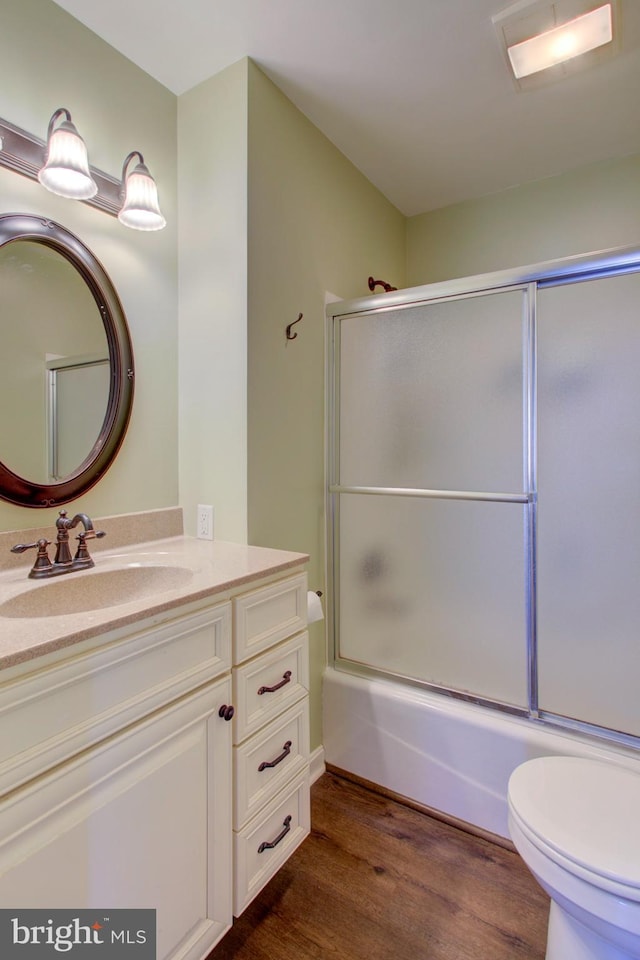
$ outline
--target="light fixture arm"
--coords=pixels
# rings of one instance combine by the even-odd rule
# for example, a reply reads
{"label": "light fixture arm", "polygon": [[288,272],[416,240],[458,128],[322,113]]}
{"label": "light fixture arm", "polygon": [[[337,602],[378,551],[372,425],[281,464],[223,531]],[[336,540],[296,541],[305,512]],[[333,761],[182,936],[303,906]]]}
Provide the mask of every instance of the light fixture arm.
{"label": "light fixture arm", "polygon": [[65,108],[58,108],[51,117],[48,125],[47,134],[47,144],[49,141],[54,129],[55,124],[60,117],[64,115],[65,119],[68,123],[72,122],[70,111]]}
{"label": "light fixture arm", "polygon": [[138,157],[139,163],[145,166],[144,161],[144,157],[139,151],[135,150],[129,153],[125,159],[123,163],[121,179],[123,191],[124,190],[126,179],[125,181],[128,166],[134,157]]}

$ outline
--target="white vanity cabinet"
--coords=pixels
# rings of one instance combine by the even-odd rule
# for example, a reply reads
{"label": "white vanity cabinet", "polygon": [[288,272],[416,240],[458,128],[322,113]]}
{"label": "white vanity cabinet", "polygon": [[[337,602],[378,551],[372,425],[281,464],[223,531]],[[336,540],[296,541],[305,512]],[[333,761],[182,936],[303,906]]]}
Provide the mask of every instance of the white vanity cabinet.
{"label": "white vanity cabinet", "polygon": [[267,585],[234,598],[233,677],[234,727],[234,916],[240,914],[308,834],[310,829],[309,778],[308,637],[306,630],[307,576],[302,574]]}
{"label": "white vanity cabinet", "polygon": [[3,839],[0,885],[0,903],[21,907],[99,907],[106,910],[135,906],[157,909],[157,954],[159,958],[202,958],[229,926],[230,904],[229,892],[230,850],[228,827],[228,792],[215,776],[215,766],[227,767],[230,743],[216,709],[230,691],[227,677],[207,691],[189,697],[130,728],[13,794],[2,805],[0,820]]}
{"label": "white vanity cabinet", "polygon": [[[280,571],[244,576],[240,585],[218,587],[214,595],[184,603],[0,671],[0,906],[16,908],[149,908],[157,910],[157,960],[203,960],[233,922],[234,918],[309,831],[308,672],[306,638],[306,578],[299,563]],[[271,694],[259,693],[259,687],[274,687],[288,673],[287,681]],[[236,548],[237,557],[254,548]],[[285,838],[278,838],[288,820]]]}
{"label": "white vanity cabinet", "polygon": [[105,635],[99,647],[42,665],[33,660],[34,669],[4,682],[0,694],[1,709],[3,798],[0,802],[0,905],[21,908],[104,908],[145,907],[157,910],[157,960],[201,960],[231,924],[231,724],[218,714],[232,702],[230,677],[231,605],[228,601],[180,616],[158,626],[142,621],[133,633]]}

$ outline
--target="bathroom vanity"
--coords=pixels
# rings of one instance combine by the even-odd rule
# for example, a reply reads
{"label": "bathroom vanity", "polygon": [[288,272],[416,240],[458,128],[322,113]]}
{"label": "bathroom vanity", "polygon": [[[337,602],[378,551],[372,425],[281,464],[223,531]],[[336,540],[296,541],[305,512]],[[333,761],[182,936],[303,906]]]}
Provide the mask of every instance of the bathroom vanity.
{"label": "bathroom vanity", "polygon": [[[133,907],[157,909],[157,960],[201,960],[309,832],[309,755],[306,555],[176,536],[96,554],[96,568],[33,587],[23,566],[0,574],[0,907],[95,908],[108,916],[108,909]],[[133,586],[123,601],[120,591],[129,574]]]}

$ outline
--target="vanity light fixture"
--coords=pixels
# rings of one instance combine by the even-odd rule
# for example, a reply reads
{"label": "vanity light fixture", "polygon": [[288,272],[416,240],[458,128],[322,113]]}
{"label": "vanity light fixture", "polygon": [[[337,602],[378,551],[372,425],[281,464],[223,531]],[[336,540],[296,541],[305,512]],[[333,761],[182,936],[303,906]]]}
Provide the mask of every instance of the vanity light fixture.
{"label": "vanity light fixture", "polygon": [[[53,113],[48,126],[45,165],[38,171],[38,180],[45,188],[58,195],[71,199],[88,200],[98,192],[98,187],[90,172],[86,145],[72,121],[70,112],[65,108],[59,108]],[[65,119],[57,126],[55,125],[64,115]]]}
{"label": "vanity light fixture", "polygon": [[[134,151],[127,156],[120,180],[88,164],[86,147],[72,122],[70,113],[65,107],[54,112],[49,123],[47,142],[0,118],[0,165],[33,180],[37,180],[49,190],[64,197],[80,200],[117,218],[126,226],[140,230],[159,230],[167,224],[158,206],[157,187],[146,166],[141,153]],[[135,156],[140,162],[127,174],[128,165]]]}
{"label": "vanity light fixture", "polygon": [[[166,221],[159,207],[157,187],[155,182],[144,162],[142,154],[138,151],[132,151],[125,159],[122,170],[122,189],[124,200],[118,215],[120,222],[129,227],[140,230],[151,231],[162,229],[166,225]],[[128,171],[131,161],[138,157],[138,162],[132,170]]]}
{"label": "vanity light fixture", "polygon": [[516,78],[522,78],[559,64],[611,42],[613,38],[611,3],[606,3],[559,26],[525,40],[507,48],[509,59]]}

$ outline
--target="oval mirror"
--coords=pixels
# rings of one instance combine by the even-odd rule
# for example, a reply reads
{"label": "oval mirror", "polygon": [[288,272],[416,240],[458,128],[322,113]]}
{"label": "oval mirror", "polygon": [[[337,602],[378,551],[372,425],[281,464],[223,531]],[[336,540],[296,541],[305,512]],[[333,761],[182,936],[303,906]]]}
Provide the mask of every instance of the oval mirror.
{"label": "oval mirror", "polygon": [[4,349],[0,355],[0,407],[4,412],[0,422],[0,498],[23,506],[46,507],[68,502],[92,487],[112,464],[124,437],[131,412],[134,373],[132,348],[125,316],[118,295],[102,265],[81,241],[63,227],[47,219],[30,215],[0,215],[0,281],[2,292],[2,332]]}

